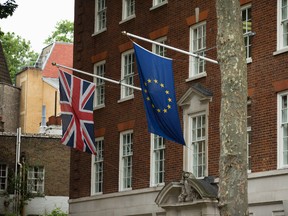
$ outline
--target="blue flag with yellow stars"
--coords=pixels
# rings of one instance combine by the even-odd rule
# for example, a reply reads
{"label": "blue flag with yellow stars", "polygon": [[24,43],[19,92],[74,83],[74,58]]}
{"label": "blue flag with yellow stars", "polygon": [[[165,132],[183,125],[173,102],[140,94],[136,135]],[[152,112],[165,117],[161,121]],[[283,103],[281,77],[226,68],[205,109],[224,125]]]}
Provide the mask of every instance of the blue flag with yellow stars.
{"label": "blue flag with yellow stars", "polygon": [[148,125],[148,132],[156,134],[172,141],[185,145],[185,143],[182,132],[178,112],[174,87],[174,81],[172,65],[172,60],[155,54],[139,46],[138,44],[134,43],[134,47],[137,65],[145,108]]}

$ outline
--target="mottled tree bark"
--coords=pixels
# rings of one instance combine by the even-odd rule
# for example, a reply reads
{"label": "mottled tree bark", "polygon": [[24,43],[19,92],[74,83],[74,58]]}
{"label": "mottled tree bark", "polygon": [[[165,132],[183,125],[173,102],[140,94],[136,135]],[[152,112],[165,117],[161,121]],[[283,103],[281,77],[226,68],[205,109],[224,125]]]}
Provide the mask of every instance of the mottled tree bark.
{"label": "mottled tree bark", "polygon": [[239,0],[216,0],[217,22],[218,26],[217,39],[217,56],[221,72],[221,101],[220,124],[220,137],[221,145],[220,150],[219,173],[219,208],[221,216],[244,216],[248,215],[247,180],[247,144],[246,140],[247,102],[247,70],[243,35]]}

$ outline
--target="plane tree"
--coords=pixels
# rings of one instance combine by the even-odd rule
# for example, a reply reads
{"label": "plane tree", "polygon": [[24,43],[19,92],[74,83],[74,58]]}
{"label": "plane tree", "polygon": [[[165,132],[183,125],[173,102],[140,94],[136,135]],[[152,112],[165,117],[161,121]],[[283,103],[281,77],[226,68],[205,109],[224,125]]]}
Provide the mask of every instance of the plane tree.
{"label": "plane tree", "polygon": [[247,143],[246,139],[247,127],[246,123],[247,119],[247,70],[242,26],[240,5],[239,0],[216,0],[217,23],[218,27],[217,34],[217,57],[221,73],[221,100],[220,123],[220,143],[219,176],[219,190],[218,194],[219,200],[219,208],[221,216],[236,216],[234,215],[248,216],[247,177]]}

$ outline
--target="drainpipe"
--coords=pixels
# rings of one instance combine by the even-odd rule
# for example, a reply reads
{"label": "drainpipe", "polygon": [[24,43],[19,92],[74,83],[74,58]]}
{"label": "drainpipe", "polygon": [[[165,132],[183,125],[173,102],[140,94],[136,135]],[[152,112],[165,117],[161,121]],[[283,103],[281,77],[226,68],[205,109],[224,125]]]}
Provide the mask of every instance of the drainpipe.
{"label": "drainpipe", "polygon": [[[17,192],[17,179],[19,178],[19,183],[21,184],[20,179],[23,177],[21,176],[22,170],[22,164],[20,162],[20,157],[21,139],[21,127],[17,128],[16,148],[15,156],[16,154],[15,163],[15,182],[14,197],[15,201],[14,206],[14,210],[16,214],[17,215],[18,215],[18,211],[19,195],[19,189]],[[20,168],[19,172],[19,177],[18,176],[18,165]],[[19,185],[18,186],[19,188]]]}

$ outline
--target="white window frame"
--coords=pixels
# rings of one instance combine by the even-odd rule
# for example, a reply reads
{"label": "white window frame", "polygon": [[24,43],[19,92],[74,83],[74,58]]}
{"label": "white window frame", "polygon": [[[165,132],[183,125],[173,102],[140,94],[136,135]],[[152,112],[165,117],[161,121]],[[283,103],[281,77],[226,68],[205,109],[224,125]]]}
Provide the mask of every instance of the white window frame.
{"label": "white window frame", "polygon": [[[95,0],[95,27],[94,31],[95,33],[99,33],[104,31],[106,30],[107,20],[106,11],[107,9],[106,4],[106,0]],[[101,8],[98,6],[101,5]],[[101,4],[98,3],[102,2],[101,3]]]}
{"label": "white window frame", "polygon": [[[121,82],[126,84],[133,85],[134,87],[134,83],[135,65],[135,61],[134,52],[133,50],[129,50],[127,51],[122,53],[121,58]],[[134,97],[134,89],[121,85],[121,100],[126,99],[130,99]]]}
{"label": "white window frame", "polygon": [[125,21],[131,19],[135,17],[135,10],[136,0],[122,0],[122,21]]}
{"label": "white window frame", "polygon": [[[27,184],[28,190],[32,193],[43,194],[44,192],[45,170],[43,166],[31,166],[28,168],[27,179]],[[36,187],[36,191],[35,189]],[[37,169],[39,170],[36,170]],[[32,187],[34,188],[31,188]]]}
{"label": "white window frame", "polygon": [[[164,47],[159,45],[153,44],[152,45],[152,52],[156,54],[161,56],[166,57],[166,55],[167,49]],[[155,40],[157,42],[162,43],[160,44],[165,44],[167,40],[167,39],[166,35],[165,37],[162,37]]]}
{"label": "white window frame", "polygon": [[[278,169],[281,169],[288,168],[288,161],[286,165],[284,162],[284,148],[283,139],[284,137],[283,130],[284,124],[287,128],[288,126],[288,106],[287,104],[286,110],[286,120],[283,124],[282,112],[283,111],[284,113],[284,110],[282,110],[282,98],[285,96],[287,96],[287,102],[288,104],[288,91],[284,91],[286,92],[279,93],[277,97],[278,104],[277,105],[277,112],[278,120],[277,124],[278,146],[278,155],[277,159],[278,163]],[[287,156],[285,157],[288,157],[288,151],[286,150],[285,149]],[[288,133],[287,135],[287,140],[288,138]]]}
{"label": "white window frame", "polygon": [[[0,165],[0,191],[6,191],[7,189],[8,173],[8,165],[3,163],[2,163]],[[2,188],[2,185],[4,185],[4,188]]]}
{"label": "white window frame", "polygon": [[[251,42],[253,33],[252,32],[252,17],[248,17],[249,13],[248,14],[248,10],[250,10],[250,15],[252,9],[251,4],[248,4],[241,8],[242,21],[243,25],[243,34],[245,47],[246,53],[246,59],[247,63],[248,63],[252,62],[252,58],[251,54],[252,46]],[[243,12],[246,11],[246,15],[244,19],[243,17]]]}
{"label": "white window frame", "polygon": [[[286,12],[287,13],[287,17],[286,19],[282,19],[282,1],[284,0],[277,0],[277,52],[273,54],[283,53],[281,52],[287,52],[288,50],[288,42],[286,45],[284,42],[284,36],[283,38],[284,30],[284,24],[286,24],[287,28],[286,33],[288,33],[288,6]],[[288,36],[288,35],[286,36],[287,38]],[[288,5],[288,2],[287,3]]]}
{"label": "white window frame", "polygon": [[248,123],[250,122],[251,124],[251,117],[252,119],[251,115],[249,115],[248,109],[251,109],[251,101],[248,101],[247,106],[247,167],[248,173],[251,173],[251,159],[252,157],[250,149],[251,147],[252,130],[252,126]]}
{"label": "white window frame", "polygon": [[161,186],[165,185],[165,145],[164,138],[160,136],[153,134],[151,134],[151,151],[150,170],[150,187]]}
{"label": "white window frame", "polygon": [[[120,152],[119,157],[120,155],[119,162],[120,162],[119,167],[119,191],[123,191],[132,190],[132,184],[133,184],[132,180],[133,168],[133,130],[126,130],[128,131],[121,132],[120,135]],[[127,141],[126,136],[129,137],[130,140]]]}
{"label": "white window frame", "polygon": [[[96,85],[96,87],[94,97],[94,108],[101,108],[105,106],[105,81],[102,79],[94,77],[93,80],[93,81]],[[104,77],[105,75],[106,61],[104,60],[94,64],[94,74],[100,76]]]}
{"label": "white window frame", "polygon": [[[206,21],[199,23],[190,27],[190,52],[201,55],[205,57],[206,49],[206,37],[207,39],[206,30]],[[189,57],[189,78],[195,79],[207,76],[206,71],[206,64],[205,60],[196,57],[190,56]],[[194,44],[195,39],[199,39],[200,38],[202,39],[200,43],[201,45],[199,49],[199,47],[195,47],[195,42]],[[197,38],[195,38],[195,32],[197,29]],[[202,32],[201,36],[199,36],[198,32]],[[201,63],[203,67],[201,71],[199,71],[201,68]],[[198,30],[201,29],[201,31]]]}
{"label": "white window frame", "polygon": [[[191,159],[189,164],[188,165],[189,172],[192,172],[195,177],[198,178],[203,178],[208,175],[208,171],[207,166],[208,166],[207,147],[207,117],[204,111],[203,112],[192,115],[190,115],[189,120],[189,142],[188,147],[191,151],[190,150],[190,155]],[[205,134],[199,139],[196,137],[195,139],[195,134],[193,136],[193,119],[196,119],[198,124],[198,118],[200,117],[202,122],[202,117],[206,118],[205,119],[204,126],[204,130]],[[202,143],[202,147],[201,151],[202,150],[204,145],[204,157],[202,160],[202,164],[200,164],[202,168],[202,172],[198,174],[198,170],[197,167],[200,167],[198,163],[199,157],[199,150],[194,148],[197,144],[197,148],[199,147],[200,143]],[[195,165],[195,162],[195,156],[197,156],[197,161]],[[196,134],[198,130],[198,128],[197,127],[196,130]],[[202,124],[201,127],[203,129]],[[202,134],[202,129],[201,132]]]}
{"label": "white window frame", "polygon": [[209,132],[209,104],[212,100],[212,94],[204,94],[196,88],[192,87],[182,96],[178,102],[179,106],[181,106],[183,111],[184,137],[186,141],[187,148],[183,148],[183,170],[189,172],[193,173],[193,163],[192,159],[193,150],[191,147],[192,137],[191,118],[196,116],[205,115],[206,119],[206,125],[205,130],[206,132],[205,137],[206,163],[205,176],[207,176],[209,168],[208,161],[209,145],[208,147],[209,136],[208,138]]}
{"label": "white window frame", "polygon": [[153,0],[152,3],[152,8],[158,7],[168,3],[168,0]]}
{"label": "white window frame", "polygon": [[92,155],[92,166],[91,185],[91,195],[98,195],[103,194],[103,184],[104,164],[104,153],[103,155],[104,149],[104,137],[100,137],[95,139],[96,153],[96,155]]}

